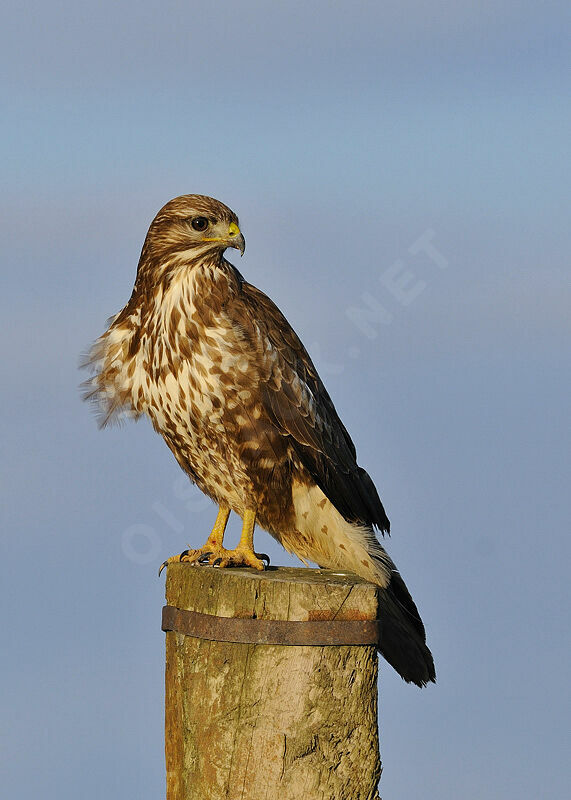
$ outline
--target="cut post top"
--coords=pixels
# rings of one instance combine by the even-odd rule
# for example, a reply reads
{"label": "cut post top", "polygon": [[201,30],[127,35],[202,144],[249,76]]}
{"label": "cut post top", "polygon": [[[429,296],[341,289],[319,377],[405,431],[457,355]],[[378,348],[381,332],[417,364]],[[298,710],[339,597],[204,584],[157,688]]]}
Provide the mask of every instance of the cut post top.
{"label": "cut post top", "polygon": [[169,563],[166,584],[166,604],[179,608],[217,616],[283,620],[373,620],[378,617],[377,587],[352,573],[321,569],[282,567],[270,567],[262,572],[247,568],[219,568],[207,566],[195,566],[184,563]]}

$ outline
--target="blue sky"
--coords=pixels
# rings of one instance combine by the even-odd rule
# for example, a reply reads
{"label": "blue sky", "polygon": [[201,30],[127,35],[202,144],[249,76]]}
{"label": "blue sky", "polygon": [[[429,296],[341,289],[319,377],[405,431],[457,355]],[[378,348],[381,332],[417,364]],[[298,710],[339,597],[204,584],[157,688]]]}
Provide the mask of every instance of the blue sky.
{"label": "blue sky", "polygon": [[[564,3],[323,2],[141,3],[8,2],[0,35],[2,123],[2,211],[3,491],[3,602],[7,621],[2,676],[3,737],[0,762],[4,794],[19,797],[159,797],[164,790],[162,743],[163,636],[159,625],[163,588],[155,569],[165,557],[205,538],[215,511],[184,479],[167,449],[146,423],[100,432],[77,394],[79,356],[129,297],[147,225],[163,202],[183,192],[215,195],[238,212],[248,247],[239,269],[279,304],[310,350],[390,514],[393,534],[388,545],[423,614],[438,670],[438,685],[419,692],[381,665],[382,797],[507,800],[565,795],[568,721],[568,415],[571,278],[569,264],[569,11]],[[295,563],[262,531],[257,543],[277,563]],[[347,309],[376,307],[375,323]]]}

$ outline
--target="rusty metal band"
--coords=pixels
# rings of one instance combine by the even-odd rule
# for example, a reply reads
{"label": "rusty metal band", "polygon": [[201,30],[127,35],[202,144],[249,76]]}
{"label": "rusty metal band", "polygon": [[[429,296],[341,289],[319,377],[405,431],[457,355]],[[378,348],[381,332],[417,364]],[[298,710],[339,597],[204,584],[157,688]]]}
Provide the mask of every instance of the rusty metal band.
{"label": "rusty metal band", "polygon": [[164,606],[162,610],[162,630],[178,632],[192,637],[221,642],[283,645],[290,646],[364,645],[369,646],[378,644],[380,637],[380,620],[326,620],[294,621],[220,617],[181,609],[171,606]]}

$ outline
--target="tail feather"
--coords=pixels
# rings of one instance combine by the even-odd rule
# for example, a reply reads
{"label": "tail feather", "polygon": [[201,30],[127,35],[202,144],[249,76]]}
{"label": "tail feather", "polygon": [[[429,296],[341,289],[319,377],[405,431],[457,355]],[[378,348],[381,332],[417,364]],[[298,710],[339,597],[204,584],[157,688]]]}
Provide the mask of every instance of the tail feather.
{"label": "tail feather", "polygon": [[406,681],[422,687],[436,679],[435,668],[432,655],[426,644],[425,630],[416,606],[400,574],[394,569],[388,587],[379,589],[379,617],[381,621],[381,635],[379,649],[382,655],[401,676]]}

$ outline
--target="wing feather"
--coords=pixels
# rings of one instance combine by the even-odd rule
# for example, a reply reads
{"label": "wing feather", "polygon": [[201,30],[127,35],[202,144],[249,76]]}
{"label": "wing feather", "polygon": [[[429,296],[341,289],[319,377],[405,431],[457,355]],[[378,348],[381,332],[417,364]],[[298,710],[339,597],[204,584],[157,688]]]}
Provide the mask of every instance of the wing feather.
{"label": "wing feather", "polygon": [[332,402],[304,346],[281,312],[265,294],[240,277],[240,291],[235,300],[225,308],[257,354],[260,378],[261,404],[270,421],[283,435],[288,436],[295,453],[320,488],[345,518],[361,524],[373,525],[388,533],[390,524],[376,489],[369,475],[357,464],[355,447]]}

